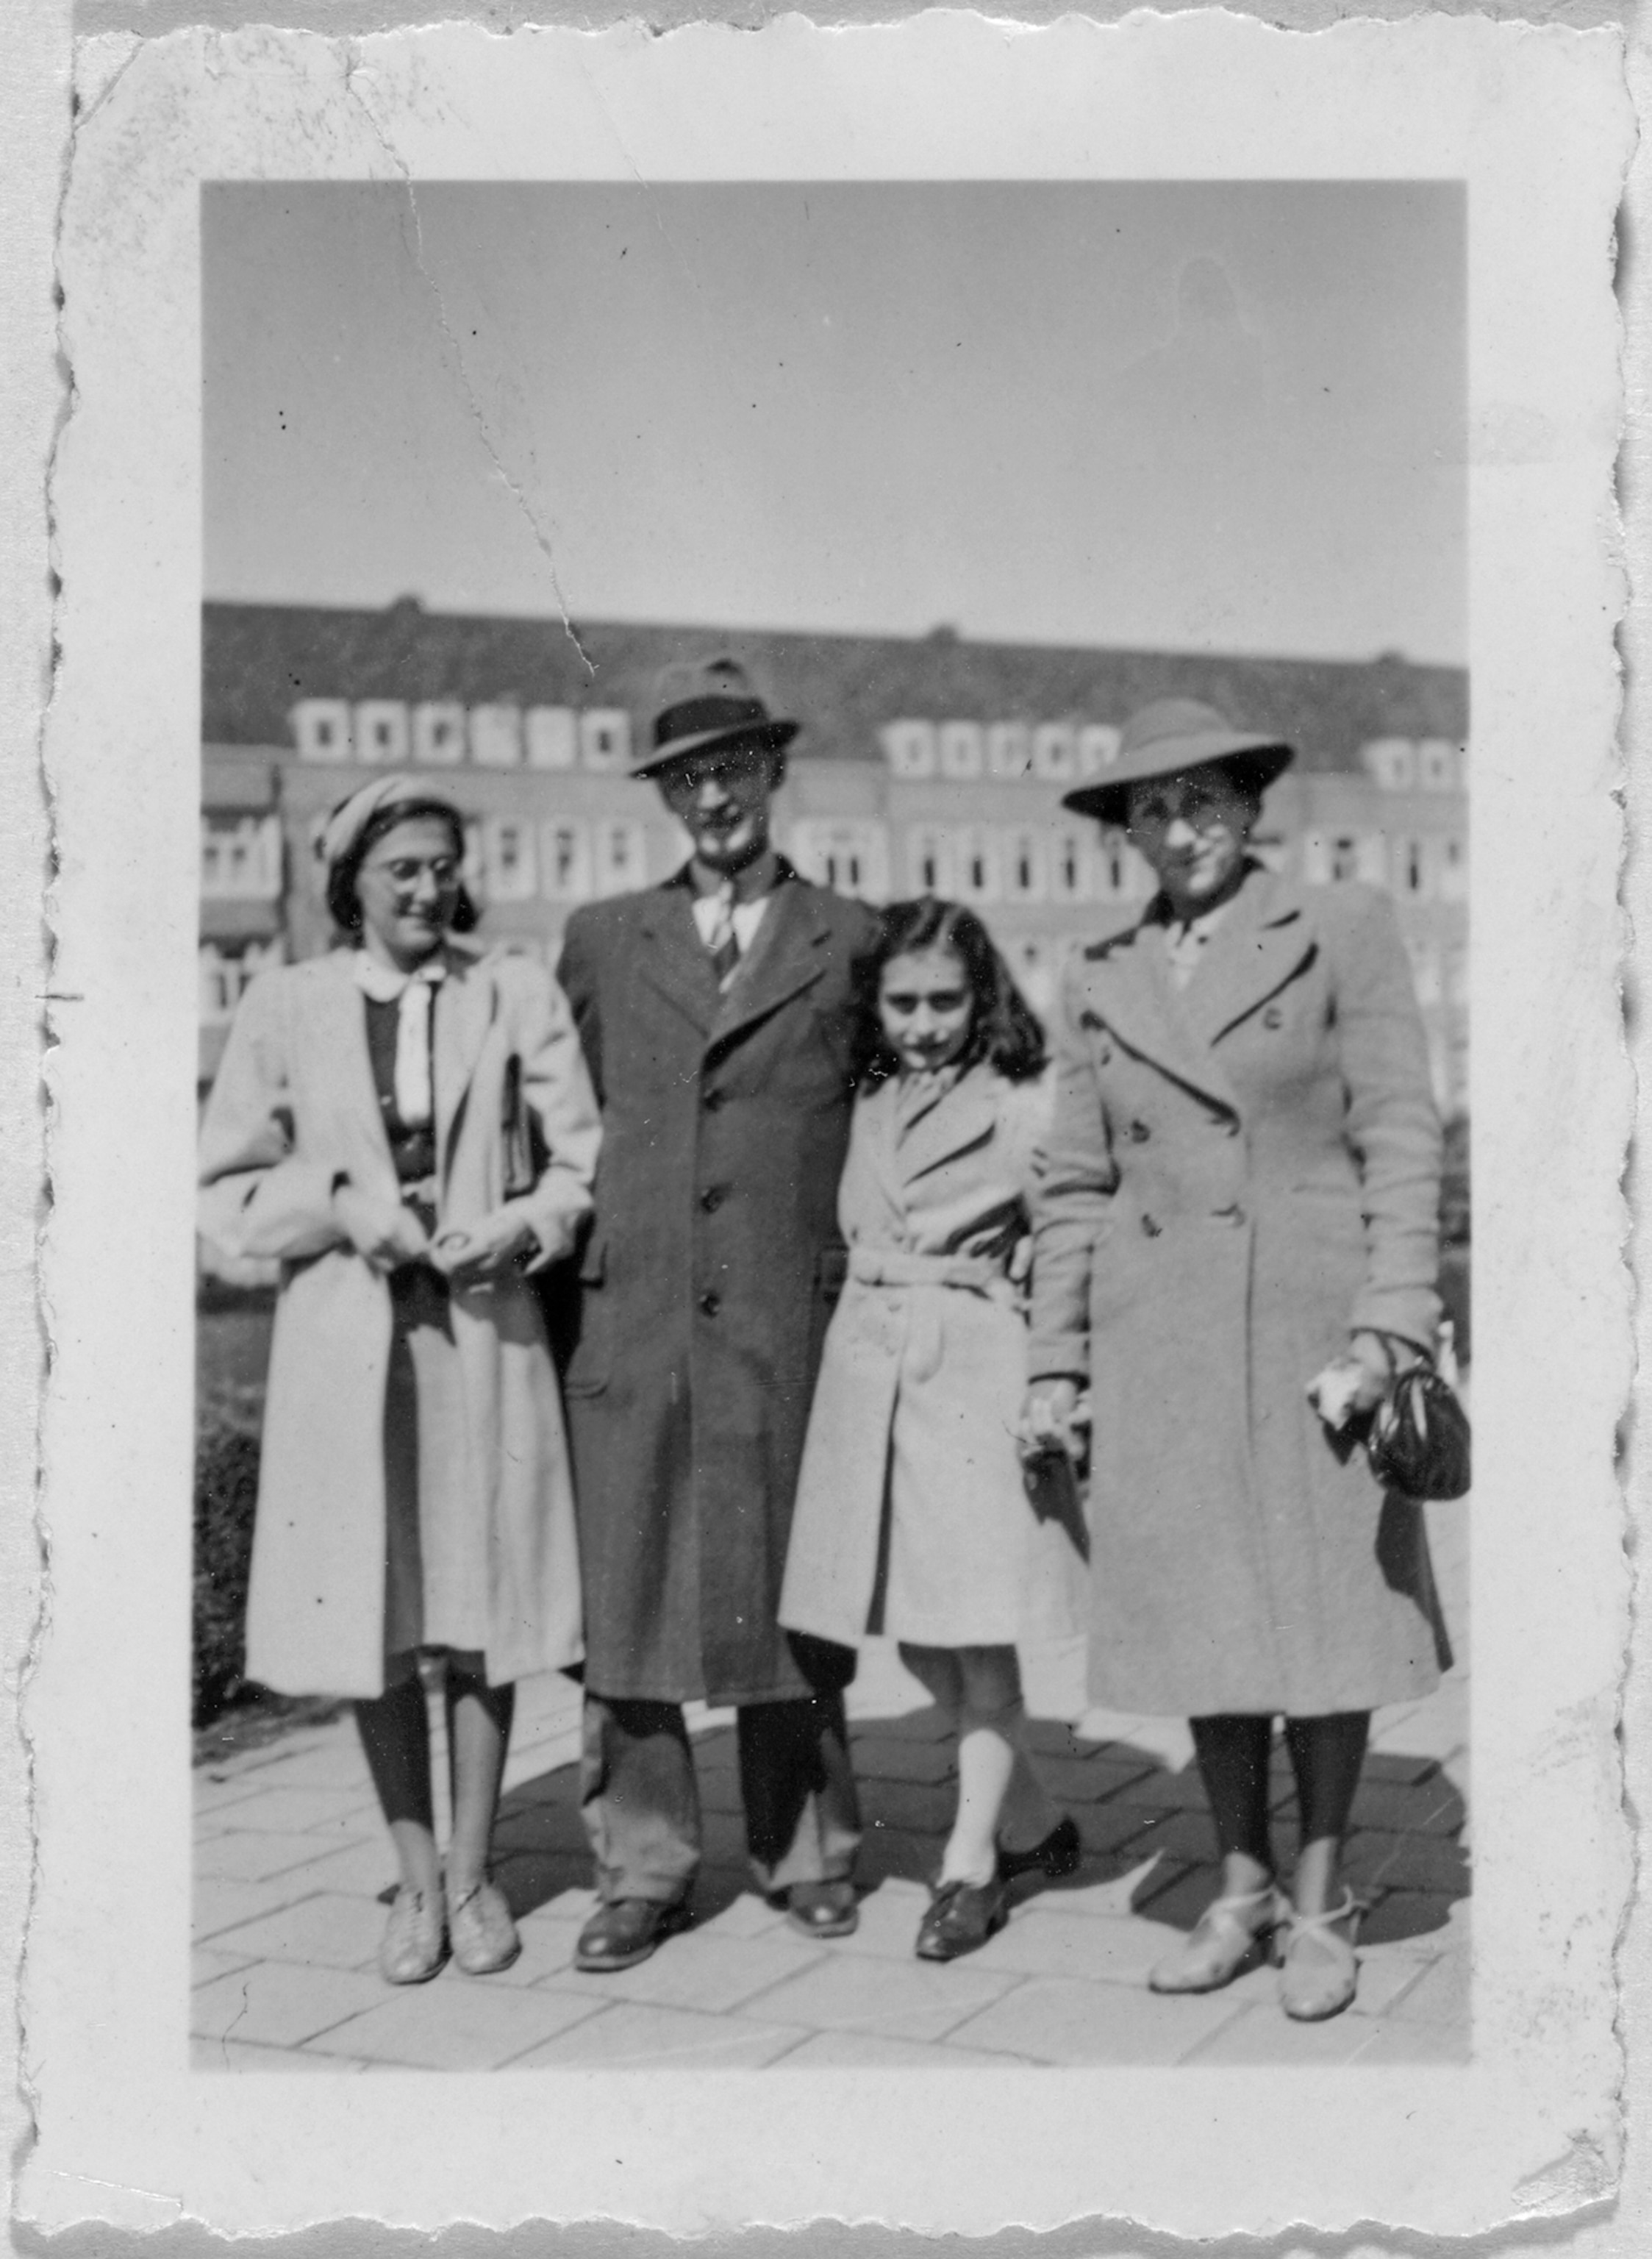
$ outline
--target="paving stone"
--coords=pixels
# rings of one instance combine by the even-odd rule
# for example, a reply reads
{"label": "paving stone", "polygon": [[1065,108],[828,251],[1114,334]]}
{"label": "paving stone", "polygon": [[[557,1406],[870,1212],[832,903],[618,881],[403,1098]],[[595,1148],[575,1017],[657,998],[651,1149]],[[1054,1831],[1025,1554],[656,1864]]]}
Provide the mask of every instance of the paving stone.
{"label": "paving stone", "polygon": [[262,1832],[324,1834],[330,1837],[354,1837],[381,1832],[384,1824],[374,1801],[345,1791],[314,1788],[286,1789],[267,1786],[236,1806],[234,1827]]}
{"label": "paving stone", "polygon": [[1359,2069],[1417,2064],[1463,2064],[1473,2059],[1470,2038],[1467,2030],[1396,2019],[1380,2024],[1354,2060]]}
{"label": "paving stone", "polygon": [[1463,1799],[1450,1782],[1433,1768],[1421,1783],[1413,1785],[1363,1781],[1353,1806],[1353,1826],[1356,1830],[1385,1830],[1449,1837],[1460,1833],[1466,1816]]}
{"label": "paving stone", "polygon": [[1369,1948],[1362,1942],[1359,1950],[1358,1993],[1348,2013],[1369,2020],[1384,2018],[1394,2012],[1396,2004],[1416,1985],[1419,1976],[1432,1965],[1434,1956],[1410,1942]]}
{"label": "paving stone", "polygon": [[1374,1747],[1367,1756],[1362,1774],[1361,1796],[1371,1786],[1415,1786],[1438,1775],[1441,1770],[1437,1759],[1421,1756],[1407,1756],[1396,1751],[1382,1750]]}
{"label": "paving stone", "polygon": [[1150,1913],[1152,1920],[1189,1932],[1212,1899],[1219,1894],[1220,1875],[1214,1864],[1185,1865],[1161,1856],[1136,1885],[1132,1902],[1133,1912]]}
{"label": "paving stone", "polygon": [[770,1906],[763,1897],[747,1888],[719,1908],[716,1913],[696,1921],[695,1935],[736,1939],[760,1935],[786,1925],[787,1918],[784,1909]]}
{"label": "paving stone", "polygon": [[1028,2056],[1036,2061],[1067,2065],[1120,2063],[1161,2064],[1177,2062],[1235,2013],[1228,1994],[1159,1998],[1138,1985],[1073,1978],[1029,1978],[993,2005],[954,2027],[949,2037],[958,2044]]}
{"label": "paving stone", "polygon": [[1393,2004],[1392,2015],[1397,2020],[1452,2027],[1466,2031],[1470,2025],[1471,2004],[1471,1964],[1466,1951],[1451,1951],[1428,1963],[1419,1981],[1402,1992]]}
{"label": "paving stone", "polygon": [[524,1931],[543,1922],[556,1924],[569,1921],[582,1924],[597,1904],[597,1892],[587,1882],[565,1890],[554,1897],[516,1916],[518,1927]]}
{"label": "paving stone", "polygon": [[915,1742],[942,1740],[950,1742],[956,1729],[952,1717],[925,1700],[918,1707],[895,1716],[856,1707],[852,1687],[847,1702],[852,1731],[873,1730],[887,1737]]}
{"label": "paving stone", "polygon": [[196,1990],[191,1997],[190,2024],[193,2035],[208,2040],[234,2040],[278,2047],[294,2047],[381,2000],[386,1991],[381,1980],[349,1971],[266,1960]]}
{"label": "paving stone", "polygon": [[[1116,1814],[1121,1832],[1114,1837],[1113,1849],[1128,1842],[1133,1857],[1140,1858],[1153,1855],[1191,1864],[1214,1858],[1215,1852],[1214,1829],[1205,1811],[1162,1810],[1152,1812],[1136,1805],[1133,1788],[1119,1802],[1103,1807],[1103,1814]],[[1136,1832],[1127,1832],[1125,1824],[1133,1813],[1140,1823]],[[1087,1843],[1090,1838],[1081,1821],[1081,1831]]]}
{"label": "paving stone", "polygon": [[345,1970],[360,1967],[375,1957],[386,1925],[385,1910],[370,1899],[335,1893],[317,1893],[215,1938],[220,1949],[246,1950],[262,1959],[276,1959]]}
{"label": "paving stone", "polygon": [[534,1910],[555,1903],[571,1892],[589,1887],[591,1868],[589,1850],[582,1854],[548,1852],[519,1852],[499,1857],[494,1863],[494,1878],[504,1893],[515,1917],[519,1922]]}
{"label": "paving stone", "polygon": [[936,2041],[973,2013],[999,1998],[1016,1981],[1012,1976],[980,1970],[969,1960],[938,1965],[913,1960],[906,1963],[867,1954],[825,1954],[814,1967],[765,1992],[752,2011],[771,2020],[808,2029],[854,2027],[901,2039]]}
{"label": "paving stone", "polygon": [[1345,1872],[1355,1887],[1375,1885],[1392,1890],[1416,1890],[1464,1895],[1469,1886],[1469,1862],[1460,1846],[1449,1838],[1415,1834],[1403,1835],[1363,1828],[1349,1837],[1344,1857]]}
{"label": "paving stone", "polygon": [[1444,1893],[1396,1890],[1382,1893],[1363,1923],[1360,1934],[1362,1943],[1373,1945],[1390,1942],[1440,1941],[1448,1928],[1454,1901]]}
{"label": "paving stone", "polygon": [[544,2068],[637,2069],[704,2067],[757,2068],[788,2052],[806,2035],[800,2031],[738,2017],[715,2016],[662,2006],[622,2003],[603,2008],[586,1996],[567,1994],[563,1999],[595,2011],[572,2029],[512,2061],[510,2068],[516,2071]]}
{"label": "paving stone", "polygon": [[[1196,1772],[1172,1771],[1148,1764],[1108,1764],[1100,1758],[1083,1762],[1112,1779],[1107,1794],[1122,1792],[1132,1806],[1157,1812],[1195,1812],[1202,1814],[1207,1810],[1202,1785]],[[1056,1768],[1065,1775],[1070,1768]]]}
{"label": "paving stone", "polygon": [[333,2076],[359,2073],[370,2066],[362,2062],[341,2056],[312,2055],[300,2049],[285,2049],[234,2042],[194,2039],[190,2043],[191,2070],[269,2073],[288,2075],[324,2072]]}
{"label": "paving stone", "polygon": [[838,2031],[816,2034],[778,2060],[776,2069],[851,2069],[874,2070],[883,2069],[984,2069],[1034,2068],[1026,2058],[955,2046],[944,2042],[932,2044],[888,2039],[862,2032]]}
{"label": "paving stone", "polygon": [[371,1778],[355,1728],[350,1724],[328,1742],[283,1756],[260,1772],[260,1785],[286,1788],[352,1790],[367,1798],[373,1795]]}
{"label": "paving stone", "polygon": [[[195,1872],[204,1880],[262,1881],[283,1876],[319,1859],[324,1861],[335,1856],[310,1835],[231,1829],[214,1836],[202,1844],[196,1858]],[[374,1847],[380,1868],[395,1871],[395,1854],[382,1837]]]}
{"label": "paving stone", "polygon": [[954,1751],[950,1737],[921,1740],[864,1730],[851,1739],[852,1764],[858,1780],[910,1781],[936,1785],[956,1778]]}
{"label": "paving stone", "polygon": [[293,1838],[310,1854],[303,1863],[285,1871],[283,1878],[291,1884],[293,1898],[322,1891],[380,1899],[382,1893],[394,1891],[398,1879],[397,1860],[387,1834],[331,1849],[312,1837]]}
{"label": "paving stone", "polygon": [[309,1893],[306,1885],[286,1876],[255,1883],[207,1879],[196,1881],[192,1894],[191,1923],[193,1938],[199,1942],[218,1940],[219,1934],[276,1911]]}
{"label": "paving stone", "polygon": [[516,1961],[504,1970],[495,1971],[486,1981],[490,1985],[523,1986],[561,1975],[569,1968],[584,1920],[566,1918],[554,1921],[535,1920],[517,1925],[523,1949]]}
{"label": "paving stone", "polygon": [[1119,1868],[1118,1871],[1103,1878],[1077,1879],[1048,1885],[1038,1895],[1045,1910],[1067,1915],[1127,1916],[1147,1901],[1143,1894],[1162,1890],[1188,1871],[1152,1857]]}
{"label": "paving stone", "polygon": [[904,1961],[913,1958],[917,1929],[930,1900],[928,1888],[910,1879],[894,1878],[885,1881],[860,1899],[858,1928],[851,1938],[837,1942],[833,1949]]}
{"label": "paving stone", "polygon": [[1288,2018],[1276,2004],[1245,2006],[1241,2013],[1207,2038],[1196,2043],[1178,2060],[1200,2067],[1246,2063],[1291,2064],[1342,2064],[1351,2062],[1369,2042],[1371,2027],[1347,2013],[1318,2023],[1298,2023]]}
{"label": "paving stone", "polygon": [[1133,1984],[1144,1983],[1149,1968],[1181,1941],[1182,1933],[1155,1923],[1100,1914],[1069,1915],[1040,1908],[1015,1915],[1005,1928],[972,1958],[972,1966],[1041,1976],[1067,1976]]}
{"label": "paving stone", "polygon": [[247,1955],[224,1952],[210,1947],[195,1947],[191,1953],[191,1988],[210,1983],[236,1970],[255,1965],[254,1957]]}
{"label": "paving stone", "polygon": [[[809,1944],[792,1932],[779,1932],[762,1937],[733,1938],[693,1930],[667,1940],[649,1959],[633,1969],[609,1975],[581,1972],[568,1967],[546,1980],[559,1989],[577,1990],[605,2000],[626,2001],[723,2013],[749,2003],[777,1984],[814,1967],[828,1948]],[[760,2016],[764,2008],[760,2002],[751,2011]]]}
{"label": "paving stone", "polygon": [[923,1837],[900,1829],[868,1829],[857,1859],[857,1879],[866,1889],[875,1889],[893,1878],[924,1886],[938,1871],[943,1844],[941,1833]]}
{"label": "paving stone", "polygon": [[585,1996],[554,1992],[542,1986],[503,1987],[488,1979],[469,1979],[450,1970],[430,1985],[402,1988],[311,2042],[314,2052],[343,2054],[375,2062],[446,2070],[498,2068],[596,2012],[599,2006]]}
{"label": "paving stone", "polygon": [[957,1790],[951,1785],[932,1785],[910,1779],[899,1781],[872,1779],[859,1785],[863,1821],[867,1828],[894,1828],[926,1835],[951,1829],[957,1809]]}
{"label": "paving stone", "polygon": [[589,1857],[589,1840],[579,1814],[561,1806],[550,1803],[502,1813],[495,1828],[494,1841],[495,1857],[516,1850],[577,1854]]}
{"label": "paving stone", "polygon": [[192,1802],[197,1814],[217,1813],[258,1792],[260,1785],[256,1774],[246,1771],[196,1771],[192,1777]]}
{"label": "paving stone", "polygon": [[[1120,1797],[1102,1803],[1076,1805],[1073,1814],[1086,1851],[1114,1854],[1138,1837],[1158,1819],[1166,1818]],[[1173,1814],[1167,1817],[1183,1821],[1187,1815]]]}

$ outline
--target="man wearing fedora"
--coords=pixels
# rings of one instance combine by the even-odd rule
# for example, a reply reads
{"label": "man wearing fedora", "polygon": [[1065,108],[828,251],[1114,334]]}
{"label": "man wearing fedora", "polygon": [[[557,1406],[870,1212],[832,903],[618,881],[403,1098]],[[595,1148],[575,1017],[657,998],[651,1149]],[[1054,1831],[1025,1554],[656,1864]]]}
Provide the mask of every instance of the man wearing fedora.
{"label": "man wearing fedora", "polygon": [[801,1454],[825,1326],[844,1273],[836,1205],[854,1087],[852,967],[877,930],[870,911],[800,879],[771,844],[771,805],[797,724],[773,716],[736,662],[723,659],[668,672],[634,777],[652,780],[692,839],[691,859],[666,884],[583,908],[568,922],[559,967],[602,1106],[604,1134],[565,1385],[578,1501],[587,1647],[582,1810],[596,1860],[600,1902],[576,1949],[581,1970],[633,1966],[683,1922],[702,1846],[699,1798],[681,1705],[693,1698],[735,1707],[748,1856],[760,1886],[811,1936],[845,1935],[856,1923],[851,1871],[859,1834],[842,1694],[855,1669],[852,1651],[780,1629],[776,1620]]}

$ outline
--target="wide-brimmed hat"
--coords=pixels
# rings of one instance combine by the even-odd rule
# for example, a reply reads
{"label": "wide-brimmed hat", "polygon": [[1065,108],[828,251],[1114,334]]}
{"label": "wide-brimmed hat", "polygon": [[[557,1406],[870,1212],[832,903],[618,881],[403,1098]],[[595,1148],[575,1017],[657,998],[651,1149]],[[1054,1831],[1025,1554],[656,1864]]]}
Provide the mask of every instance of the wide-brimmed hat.
{"label": "wide-brimmed hat", "polygon": [[1104,780],[1092,781],[1064,795],[1065,807],[1121,828],[1127,822],[1129,790],[1136,785],[1208,764],[1220,763],[1241,773],[1259,795],[1294,759],[1294,749],[1278,738],[1235,728],[1214,708],[1190,698],[1169,697],[1150,702],[1130,716],[1122,731],[1117,756]]}
{"label": "wide-brimmed hat", "polygon": [[796,722],[773,716],[738,661],[727,656],[666,668],[658,681],[652,726],[652,745],[632,755],[629,773],[635,778],[651,774],[675,760],[724,745],[750,744],[777,752],[790,743],[800,729]]}

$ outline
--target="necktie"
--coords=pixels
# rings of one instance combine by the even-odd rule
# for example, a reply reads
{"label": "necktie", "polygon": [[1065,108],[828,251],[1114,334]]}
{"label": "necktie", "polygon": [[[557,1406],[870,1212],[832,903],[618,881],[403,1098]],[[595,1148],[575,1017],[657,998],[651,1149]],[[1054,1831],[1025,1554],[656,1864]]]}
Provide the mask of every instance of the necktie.
{"label": "necktie", "polygon": [[431,1042],[435,987],[445,977],[445,969],[439,960],[431,960],[409,973],[399,973],[358,950],[352,963],[357,980],[366,994],[378,1001],[398,1003],[397,1034],[394,1081],[396,1111],[405,1130],[427,1127],[433,1118],[433,1080]]}
{"label": "necktie", "polygon": [[740,946],[734,923],[734,891],[732,880],[723,880],[715,894],[715,915],[707,944],[710,951],[719,987],[726,986],[737,966],[740,957]]}

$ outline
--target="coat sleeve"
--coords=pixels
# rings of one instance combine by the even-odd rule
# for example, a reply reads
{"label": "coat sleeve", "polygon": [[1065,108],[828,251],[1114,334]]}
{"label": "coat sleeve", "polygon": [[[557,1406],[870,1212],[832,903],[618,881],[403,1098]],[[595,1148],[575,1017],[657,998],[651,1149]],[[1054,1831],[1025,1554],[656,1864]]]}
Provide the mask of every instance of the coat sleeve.
{"label": "coat sleeve", "polygon": [[569,1001],[557,980],[527,959],[516,959],[517,1052],[522,1063],[522,1097],[538,1122],[547,1156],[535,1187],[516,1203],[531,1222],[542,1252],[527,1269],[537,1270],[566,1256],[592,1207],[592,1189],[602,1136],[600,1114]]}
{"label": "coat sleeve", "polygon": [[1029,1372],[1033,1379],[1066,1375],[1086,1381],[1090,1374],[1090,1299],[1093,1268],[1111,1219],[1111,1202],[1119,1180],[1101,1095],[1087,1047],[1081,1039],[1075,992],[1080,974],[1071,966],[1063,982],[1051,1072],[1054,1088],[1046,1141],[1036,1167],[1033,1203],[1034,1243]]}
{"label": "coat sleeve", "polygon": [[600,996],[595,956],[591,947],[587,921],[576,911],[566,929],[556,976],[571,1010],[598,1106],[603,1102],[603,1088]]}
{"label": "coat sleeve", "polygon": [[1368,1255],[1367,1277],[1350,1315],[1350,1331],[1371,1328],[1429,1347],[1438,1329],[1438,1215],[1442,1165],[1442,1133],[1432,1092],[1425,1033],[1397,917],[1389,899],[1373,890],[1349,890],[1346,915],[1332,928],[1335,1009],[1347,1108],[1346,1133],[1360,1167]]}
{"label": "coat sleeve", "polygon": [[256,978],[238,1008],[205,1110],[200,1136],[198,1227],[202,1236],[230,1256],[294,1259],[323,1252],[344,1237],[331,1219],[331,1172],[325,1163],[308,1159],[296,1151],[291,1099],[288,1022],[291,971],[276,968]]}

